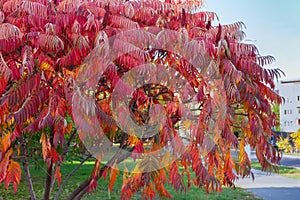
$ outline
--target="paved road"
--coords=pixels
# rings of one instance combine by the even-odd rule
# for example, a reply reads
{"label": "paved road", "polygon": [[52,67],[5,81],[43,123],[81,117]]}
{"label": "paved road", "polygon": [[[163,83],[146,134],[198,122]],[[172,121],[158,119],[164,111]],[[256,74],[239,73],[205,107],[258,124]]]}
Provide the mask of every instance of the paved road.
{"label": "paved road", "polygon": [[[300,170],[300,157],[296,158],[298,157],[288,157],[284,156],[280,162],[281,165],[292,167],[299,168]],[[299,198],[300,200],[300,197]]]}
{"label": "paved road", "polygon": [[[289,167],[293,167],[299,169],[300,169],[300,157],[298,158],[289,158],[283,157],[280,162],[280,166],[281,165]],[[253,161],[259,161],[255,158],[250,159]],[[300,198],[298,199],[300,200]]]}
{"label": "paved road", "polygon": [[[255,180],[248,178],[243,180],[239,180],[236,185],[240,187],[245,188],[253,193],[258,197],[262,198],[266,200],[280,200],[284,199],[289,200],[300,200],[300,181],[295,179],[280,176],[280,175],[273,173],[272,174],[253,169],[252,170],[255,176]],[[280,163],[281,165],[298,168],[300,169],[300,156],[294,156],[284,155]],[[254,161],[258,159],[255,157],[255,152],[251,152],[250,159]]]}
{"label": "paved road", "polygon": [[257,170],[253,169],[252,171],[253,171],[255,175],[255,179],[254,183],[253,180],[249,178],[237,181],[236,185],[239,187],[245,188],[253,193],[258,197],[262,198],[266,200],[299,200],[300,198],[300,182],[299,180],[283,177],[279,175],[275,174],[271,174]]}
{"label": "paved road", "polygon": [[[291,167],[298,168],[300,169],[300,156],[293,156],[287,155],[283,155],[283,157],[280,162],[280,165]],[[252,151],[250,157],[251,160],[253,161],[257,161],[257,159],[255,154],[256,153]],[[300,194],[298,195],[300,196]],[[300,197],[298,198],[300,199]]]}

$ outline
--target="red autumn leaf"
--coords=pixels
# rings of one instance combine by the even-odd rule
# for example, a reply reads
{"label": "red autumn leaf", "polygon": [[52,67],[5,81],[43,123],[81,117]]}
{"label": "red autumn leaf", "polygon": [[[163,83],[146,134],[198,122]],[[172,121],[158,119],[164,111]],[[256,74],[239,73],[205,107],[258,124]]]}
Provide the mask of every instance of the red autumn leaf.
{"label": "red autumn leaf", "polygon": [[7,190],[11,182],[12,184],[13,182],[14,192],[15,194],[17,191],[17,186],[20,182],[21,178],[21,173],[22,171],[20,166],[19,163],[16,162],[12,160],[10,160],[8,167],[6,176],[5,181],[5,185]]}
{"label": "red autumn leaf", "polygon": [[62,162],[61,156],[59,155],[55,149],[56,148],[51,148],[51,151],[49,156],[51,159],[52,163],[57,163],[58,161]]}
{"label": "red autumn leaf", "polygon": [[10,161],[10,157],[12,153],[12,149],[8,150],[4,155],[3,153],[1,154],[0,165],[0,183],[2,183],[5,179],[7,172],[8,166]]}
{"label": "red autumn leaf", "polygon": [[90,192],[96,189],[98,184],[97,180],[94,178],[92,178],[89,184],[88,191],[89,192]]}
{"label": "red autumn leaf", "polygon": [[14,141],[15,139],[20,137],[21,131],[21,126],[19,125],[17,125],[11,135],[11,140]]}
{"label": "red autumn leaf", "polygon": [[108,168],[106,168],[102,174],[103,179],[106,180]]}
{"label": "red autumn leaf", "polygon": [[143,143],[140,139],[136,144],[134,149],[132,153],[132,156],[135,162],[136,158],[140,158],[141,156],[144,152],[144,150]]}
{"label": "red autumn leaf", "polygon": [[[83,141],[99,136],[108,138],[112,146],[118,145],[122,148],[131,148],[128,157],[141,164],[136,168],[147,173],[124,173],[122,189],[122,199],[128,199],[141,190],[144,198],[155,198],[156,194],[168,198],[172,197],[164,186],[169,183],[177,190],[183,191],[191,185],[189,168],[195,175],[194,184],[209,192],[213,190],[220,191],[222,185],[232,185],[237,175],[244,177],[250,174],[250,161],[244,150],[246,143],[256,150],[258,159],[264,169],[272,169],[273,164],[279,163],[280,157],[269,142],[273,134],[272,127],[278,124],[271,105],[281,103],[282,99],[274,90],[276,80],[283,74],[281,70],[267,67],[276,60],[271,56],[261,56],[256,45],[245,42],[244,25],[241,21],[226,25],[220,24],[216,13],[201,11],[202,0],[186,1],[160,0],[136,1],[96,1],[60,0],[51,1],[43,0],[5,0],[0,3],[0,140],[1,147],[0,168],[0,182],[4,181],[9,174],[8,183],[19,184],[18,165],[10,159],[21,143],[21,134],[34,134],[42,132],[40,140],[43,158],[49,168],[58,163],[62,164],[61,147],[68,143],[65,139],[74,137],[75,142],[70,142],[75,152],[88,148]],[[139,138],[130,128],[123,130],[131,121],[140,127],[145,127],[155,120],[160,121],[162,114],[166,120],[159,124],[159,128],[145,138]],[[96,161],[89,185],[81,185],[85,192],[96,188],[101,168],[100,161]],[[111,191],[118,175],[118,169],[114,168],[106,168],[102,174],[104,179],[109,172],[109,190]],[[239,149],[239,164],[230,154],[231,148]],[[217,148],[205,149],[209,136]],[[60,184],[61,170],[57,168],[54,174]],[[174,155],[162,156],[160,150],[167,150]],[[167,177],[162,168],[170,164]],[[236,131],[240,132],[244,139],[239,142]],[[180,161],[169,161],[175,154]],[[71,197],[74,199],[81,198],[81,193]],[[111,162],[117,164],[118,154]],[[26,143],[30,143],[32,137],[26,137]],[[214,107],[225,106],[223,111]],[[82,141],[78,143],[76,131]],[[184,182],[184,176],[188,177],[188,183]],[[123,103],[115,102],[117,97]],[[154,104],[158,109],[150,109]],[[184,172],[180,172],[180,167],[184,167]],[[217,138],[213,132],[220,133]],[[185,106],[192,100],[191,106]],[[147,156],[152,151],[153,155]],[[135,71],[135,75],[129,76]]]}

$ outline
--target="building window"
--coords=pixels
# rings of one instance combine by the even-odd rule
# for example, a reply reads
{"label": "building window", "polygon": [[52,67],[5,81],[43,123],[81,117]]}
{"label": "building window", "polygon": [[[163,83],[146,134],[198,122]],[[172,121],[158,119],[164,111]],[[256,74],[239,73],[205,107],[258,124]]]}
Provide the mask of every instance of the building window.
{"label": "building window", "polygon": [[293,121],[290,121],[290,126],[293,126]]}
{"label": "building window", "polygon": [[298,125],[300,125],[300,119],[298,119]]}
{"label": "building window", "polygon": [[285,120],[284,124],[285,128],[287,126],[287,122]]}
{"label": "building window", "polygon": [[292,110],[290,110],[290,114],[292,114]]}
{"label": "building window", "polygon": [[298,101],[300,101],[300,96],[297,96]]}
{"label": "building window", "polygon": [[284,109],[284,115],[288,114],[287,113],[286,109],[285,111]]}
{"label": "building window", "polygon": [[286,102],[288,103],[292,103],[292,99],[291,101],[288,97]]}

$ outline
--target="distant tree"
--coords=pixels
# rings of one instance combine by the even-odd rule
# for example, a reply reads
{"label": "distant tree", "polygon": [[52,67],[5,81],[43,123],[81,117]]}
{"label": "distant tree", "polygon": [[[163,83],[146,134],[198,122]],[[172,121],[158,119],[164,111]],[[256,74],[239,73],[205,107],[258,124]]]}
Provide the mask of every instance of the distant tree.
{"label": "distant tree", "polygon": [[292,140],[294,144],[294,146],[296,150],[300,150],[300,128],[298,131],[292,134],[291,135]]}
{"label": "distant tree", "polygon": [[279,139],[276,143],[276,144],[278,147],[278,149],[286,153],[290,153],[292,149],[292,148],[291,144],[289,140],[291,139],[287,138],[279,138]]}
{"label": "distant tree", "polygon": [[[272,110],[276,115],[278,121],[280,121],[280,108],[279,104],[276,104],[272,106]],[[275,126],[275,131],[278,131],[279,133],[280,129],[280,124],[279,122],[277,126]]]}
{"label": "distant tree", "polygon": [[[136,165],[135,171],[124,171],[121,199],[128,199],[141,190],[143,198],[152,198],[157,195],[164,197],[171,197],[165,187],[168,182],[175,190],[186,191],[191,186],[190,170],[196,174],[192,183],[208,192],[212,190],[221,191],[221,185],[232,185],[239,175],[244,177],[250,174],[250,160],[244,150],[246,143],[254,148],[263,169],[271,169],[273,163],[278,163],[280,157],[269,142],[273,135],[272,128],[276,123],[276,116],[270,105],[281,103],[281,98],[274,91],[274,81],[282,72],[278,69],[264,68],[274,61],[273,57],[260,55],[255,45],[243,42],[245,36],[242,22],[221,26],[215,13],[200,11],[204,0],[149,0],[145,1],[101,0],[1,0],[0,5],[0,146],[0,182],[8,186],[12,183],[16,192],[21,176],[21,169],[17,159],[21,157],[31,198],[36,199],[28,165],[28,156],[34,152],[40,152],[47,166],[46,183],[44,199],[49,199],[55,178],[60,183],[66,176],[61,174],[60,167],[66,158],[66,153],[76,138],[80,137],[86,146],[89,140],[92,145],[106,137],[111,144],[108,148],[117,146],[118,150],[104,166],[100,164],[106,153],[99,152],[91,175],[70,194],[69,199],[79,199],[87,192],[96,188],[98,179],[110,173],[109,189],[112,190],[118,171],[117,164],[128,158],[133,158]],[[163,126],[154,134],[144,135],[129,126],[128,133],[119,126],[128,124],[131,119],[139,127],[164,121]],[[117,103],[126,100],[125,95],[133,89],[123,84],[125,79],[132,84],[143,75],[150,78],[148,83],[135,88],[131,100],[126,104]],[[190,109],[197,118],[188,120],[190,112],[183,112],[191,94],[195,94],[195,102]],[[240,143],[234,133],[234,119],[238,116],[242,116]],[[36,151],[27,152],[31,142],[36,139],[32,135],[39,136],[40,145]],[[231,156],[231,148],[239,149],[238,160]],[[77,139],[74,147],[84,149],[82,143]],[[165,115],[163,119],[155,113],[162,110]],[[113,98],[117,89],[121,92],[117,98]],[[161,82],[150,82],[157,77],[161,78]],[[182,180],[184,176],[188,177],[187,186]],[[161,156],[160,152],[168,151],[172,153]],[[210,140],[215,144],[207,149]],[[187,80],[187,86],[183,85],[181,80]],[[241,110],[235,112],[237,104]],[[181,137],[181,130],[187,136]],[[165,76],[173,71],[173,75]],[[184,169],[183,174],[179,167]]]}

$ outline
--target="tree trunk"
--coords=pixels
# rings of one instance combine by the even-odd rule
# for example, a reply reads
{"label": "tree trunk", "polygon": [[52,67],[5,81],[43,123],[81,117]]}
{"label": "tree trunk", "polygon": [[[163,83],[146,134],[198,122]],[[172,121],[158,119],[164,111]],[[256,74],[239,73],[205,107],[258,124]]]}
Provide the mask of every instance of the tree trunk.
{"label": "tree trunk", "polygon": [[27,153],[28,155],[27,149],[25,145],[25,142],[22,136],[20,136],[20,140],[21,144],[20,149],[24,157],[22,159],[22,164],[24,169],[26,181],[28,185],[28,188],[30,195],[31,200],[36,200],[36,196],[34,190],[31,177],[29,168],[27,158],[26,160]]}
{"label": "tree trunk", "polygon": [[46,181],[45,185],[44,200],[49,200],[50,198],[51,185],[52,177],[53,164],[52,161],[47,171]]}

